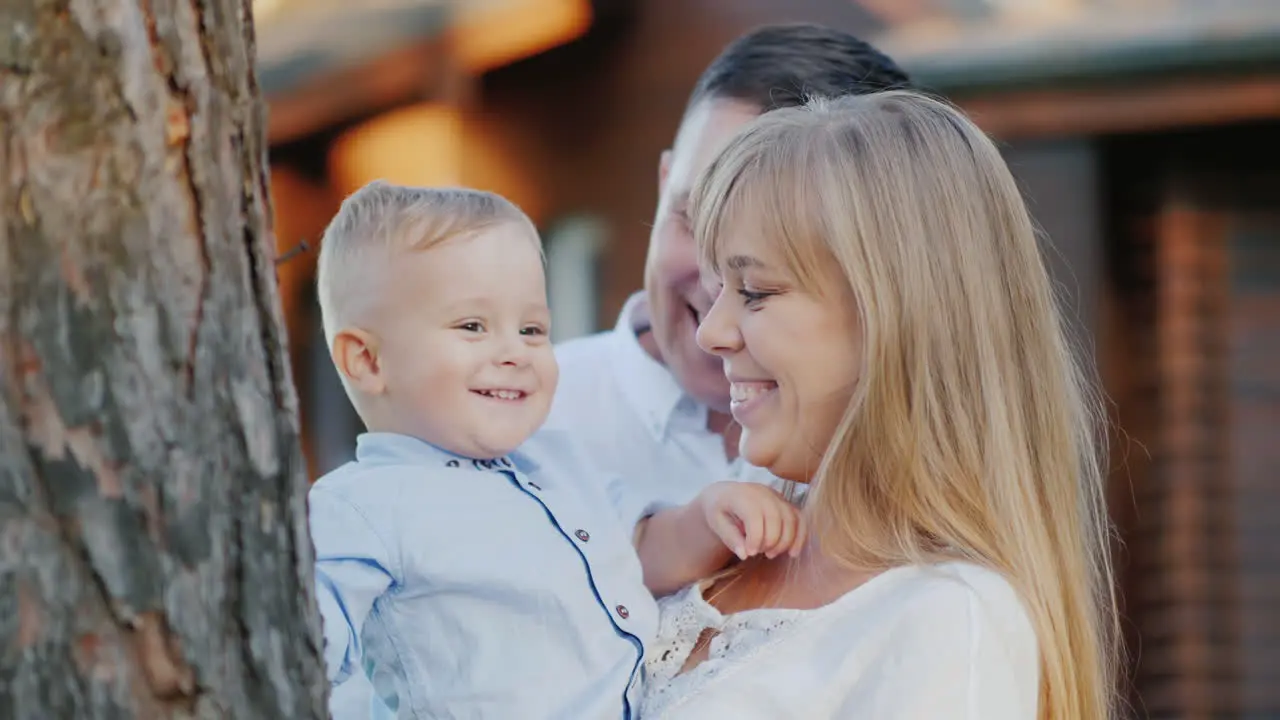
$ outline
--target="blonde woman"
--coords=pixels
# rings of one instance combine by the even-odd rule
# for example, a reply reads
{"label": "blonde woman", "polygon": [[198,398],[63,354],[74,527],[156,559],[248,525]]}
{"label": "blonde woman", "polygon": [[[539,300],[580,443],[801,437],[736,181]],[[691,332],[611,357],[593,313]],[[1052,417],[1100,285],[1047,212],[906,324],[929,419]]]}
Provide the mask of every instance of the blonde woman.
{"label": "blonde woman", "polygon": [[644,718],[822,718],[1011,720],[1107,718],[1113,713],[1117,641],[1094,394],[1071,354],[1024,202],[997,149],[966,117],[943,103],[905,92],[890,92],[774,111],[750,123],[703,174],[691,200],[697,241],[716,300],[697,333],[702,348],[724,359],[745,459],[803,487],[811,539],[801,556],[752,561],[665,600],[658,641],[649,654]]}

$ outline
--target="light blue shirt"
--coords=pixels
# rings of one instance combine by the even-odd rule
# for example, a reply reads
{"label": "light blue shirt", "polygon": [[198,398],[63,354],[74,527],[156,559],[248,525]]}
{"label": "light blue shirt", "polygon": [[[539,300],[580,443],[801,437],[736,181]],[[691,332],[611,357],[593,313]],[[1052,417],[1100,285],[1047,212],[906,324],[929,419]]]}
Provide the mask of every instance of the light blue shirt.
{"label": "light blue shirt", "polygon": [[332,681],[339,683],[364,669],[374,688],[373,714],[404,718],[482,718],[561,719],[632,718],[641,689],[643,652],[656,632],[657,606],[645,586],[629,532],[615,515],[617,485],[601,478],[563,434],[544,430],[509,457],[479,462],[452,455],[414,438],[392,434],[364,434],[358,440],[356,459],[321,478],[310,490],[310,524],[316,551],[317,592],[324,621],[325,656]]}
{"label": "light blue shirt", "polygon": [[738,458],[730,460],[725,452],[722,437],[707,428],[709,409],[684,392],[672,373],[643,349],[636,336],[637,328],[646,325],[648,312],[644,293],[637,293],[627,301],[613,330],[557,344],[555,351],[560,365],[560,379],[547,427],[568,432],[593,464],[622,478],[630,495],[626,515],[639,518],[645,508],[685,505],[710,483],[729,479],[780,485],[767,470],[751,466]]}

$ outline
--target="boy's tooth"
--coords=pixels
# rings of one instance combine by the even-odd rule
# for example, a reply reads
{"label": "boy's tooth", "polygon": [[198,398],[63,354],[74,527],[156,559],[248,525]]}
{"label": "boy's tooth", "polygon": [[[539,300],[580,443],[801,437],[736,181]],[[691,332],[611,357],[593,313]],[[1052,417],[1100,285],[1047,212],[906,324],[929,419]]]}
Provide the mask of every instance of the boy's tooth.
{"label": "boy's tooth", "polygon": [[496,389],[477,391],[481,394],[498,399],[515,400],[520,399],[526,394],[518,390]]}

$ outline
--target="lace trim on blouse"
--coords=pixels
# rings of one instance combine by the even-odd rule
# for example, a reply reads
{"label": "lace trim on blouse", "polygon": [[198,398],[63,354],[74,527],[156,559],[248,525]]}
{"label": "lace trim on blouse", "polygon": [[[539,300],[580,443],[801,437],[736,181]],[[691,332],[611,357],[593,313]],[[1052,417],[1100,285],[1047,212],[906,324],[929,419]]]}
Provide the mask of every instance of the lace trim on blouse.
{"label": "lace trim on blouse", "polygon": [[[769,608],[749,610],[725,616],[703,599],[701,585],[693,585],[677,594],[664,599],[659,604],[661,615],[656,642],[645,663],[646,691],[641,706],[641,717],[657,718],[699,691],[713,680],[786,635],[786,631],[810,613],[797,609]],[[716,633],[709,643],[707,658],[683,674],[679,673],[701,637],[707,629]]]}

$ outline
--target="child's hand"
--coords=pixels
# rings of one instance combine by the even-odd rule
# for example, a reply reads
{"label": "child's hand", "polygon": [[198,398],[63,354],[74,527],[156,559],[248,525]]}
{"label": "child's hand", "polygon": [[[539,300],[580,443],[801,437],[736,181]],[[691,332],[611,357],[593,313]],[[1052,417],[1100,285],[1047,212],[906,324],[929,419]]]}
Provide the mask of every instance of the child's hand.
{"label": "child's hand", "polygon": [[696,502],[700,503],[707,525],[726,547],[742,560],[760,554],[772,559],[787,552],[796,557],[804,546],[807,531],[803,517],[799,510],[774,489],[757,483],[725,481],[709,485],[698,497]]}

